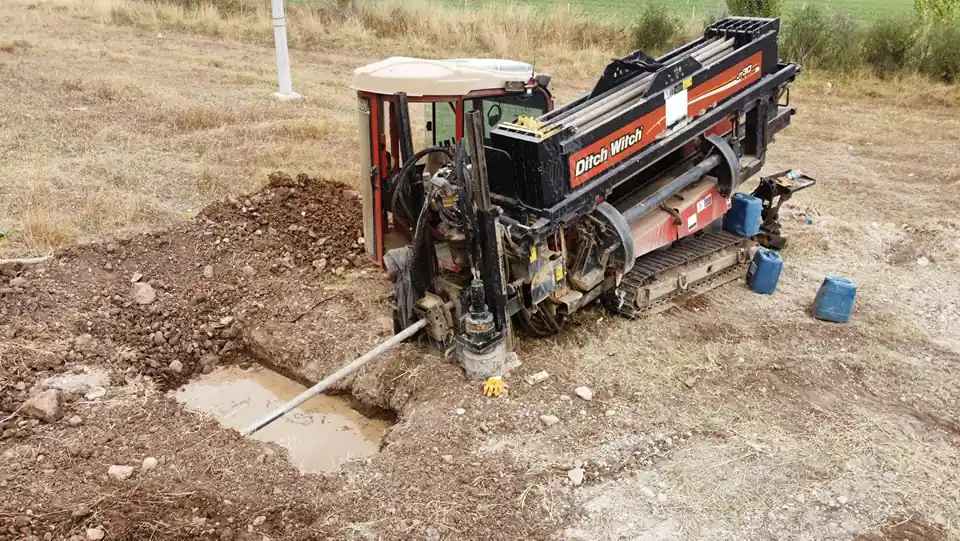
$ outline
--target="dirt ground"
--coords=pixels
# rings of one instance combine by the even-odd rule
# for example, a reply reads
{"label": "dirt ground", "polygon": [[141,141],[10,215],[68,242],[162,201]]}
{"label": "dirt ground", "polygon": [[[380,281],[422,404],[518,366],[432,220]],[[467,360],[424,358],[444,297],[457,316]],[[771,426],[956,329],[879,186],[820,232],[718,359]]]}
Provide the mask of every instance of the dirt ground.
{"label": "dirt ground", "polygon": [[[597,309],[580,314],[561,338],[519,343],[521,366],[508,379],[508,396],[489,400],[440,357],[407,345],[337,389],[367,406],[396,412],[380,453],[327,475],[301,475],[277,447],[246,439],[179,405],[165,392],[221,364],[262,362],[304,381],[315,381],[391,333],[385,278],[359,258],[359,204],[349,184],[356,165],[349,69],[395,51],[378,42],[357,50],[294,51],[296,84],[307,100],[282,107],[269,101],[272,50],[219,38],[153,32],[84,18],[71,11],[16,2],[0,8],[0,102],[0,149],[0,224],[11,231],[0,253],[17,255],[68,244],[46,265],[0,269],[0,539],[84,539],[97,528],[109,539],[285,539],[816,540],[960,540],[960,228],[950,194],[960,186],[960,116],[958,109],[920,102],[901,92],[881,95],[808,82],[792,93],[801,113],[771,149],[769,170],[797,166],[820,181],[785,207],[783,224],[791,239],[778,292],[761,297],[734,282],[670,313],[639,321],[620,320]],[[827,273],[841,273],[859,284],[855,317],[846,326],[817,322],[808,313],[816,288]],[[47,424],[20,414],[22,402],[51,385],[62,385],[60,418]],[[566,100],[591,84],[558,60],[557,91]],[[126,481],[107,474],[116,465],[135,467]],[[543,370],[551,377],[532,387],[522,377]],[[574,488],[567,472],[579,465],[586,478]],[[95,381],[103,396],[65,381]],[[592,389],[591,402],[572,394],[582,384]],[[539,419],[546,413],[560,418],[548,428]]]}

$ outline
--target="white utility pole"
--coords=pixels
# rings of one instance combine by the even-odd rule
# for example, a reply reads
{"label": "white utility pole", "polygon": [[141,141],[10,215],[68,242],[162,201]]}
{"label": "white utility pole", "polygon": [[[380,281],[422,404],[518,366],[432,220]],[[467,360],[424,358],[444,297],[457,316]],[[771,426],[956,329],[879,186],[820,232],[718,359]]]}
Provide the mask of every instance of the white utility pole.
{"label": "white utility pole", "polygon": [[284,0],[272,0],[272,10],[273,22],[275,33],[276,59],[279,83],[279,91],[273,94],[275,98],[281,101],[289,101],[298,99],[303,96],[293,91],[291,78],[284,9]]}

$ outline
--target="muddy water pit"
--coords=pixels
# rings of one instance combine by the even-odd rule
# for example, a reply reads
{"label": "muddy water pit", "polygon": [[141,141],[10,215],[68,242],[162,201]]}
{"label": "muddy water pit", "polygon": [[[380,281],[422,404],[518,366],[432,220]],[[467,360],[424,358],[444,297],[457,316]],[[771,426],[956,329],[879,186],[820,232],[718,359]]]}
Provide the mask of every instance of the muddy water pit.
{"label": "muddy water pit", "polygon": [[[378,452],[385,431],[391,420],[366,416],[352,407],[348,401],[340,397],[320,394],[254,434],[252,438],[275,443],[287,449],[291,462],[303,473],[323,473],[335,470],[345,461],[369,456]],[[306,387],[273,371],[258,365],[247,367],[227,366],[196,379],[174,392],[173,396],[190,409],[212,415],[222,424],[240,430],[261,419],[277,407],[301,393]]]}

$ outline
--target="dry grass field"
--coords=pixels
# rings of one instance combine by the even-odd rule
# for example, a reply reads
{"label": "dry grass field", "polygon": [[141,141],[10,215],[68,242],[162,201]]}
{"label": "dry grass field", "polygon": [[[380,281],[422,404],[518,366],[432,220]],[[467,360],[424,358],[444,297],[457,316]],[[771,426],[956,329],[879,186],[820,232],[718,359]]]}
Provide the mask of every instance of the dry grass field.
{"label": "dry grass field", "polygon": [[[8,0],[0,12],[0,258],[60,252],[52,263],[3,275],[1,286],[20,273],[27,286],[0,288],[0,487],[0,539],[67,539],[101,527],[110,539],[242,539],[891,540],[960,540],[960,228],[952,198],[960,184],[960,89],[909,79],[891,81],[807,73],[791,94],[800,112],[771,150],[769,169],[799,167],[820,181],[785,208],[786,266],[777,294],[761,298],[734,282],[679,310],[642,321],[625,321],[591,309],[562,338],[520,343],[521,368],[508,379],[510,394],[498,400],[485,399],[447,363],[407,347],[341,389],[398,415],[380,454],[329,475],[302,475],[259,442],[245,440],[172,402],[160,392],[184,382],[156,365],[157,353],[137,335],[165,323],[194,329],[229,314],[247,329],[274,328],[277,344],[220,354],[231,361],[267,360],[314,381],[384,335],[383,278],[368,268],[346,280],[316,273],[291,243],[247,240],[219,206],[191,222],[210,204],[259,190],[275,169],[356,185],[355,101],[348,82],[352,68],[389,55],[496,55],[524,59],[551,73],[561,102],[587,89],[617,47],[605,31],[554,12],[552,26],[514,30],[503,24],[407,18],[406,35],[368,13],[332,21],[328,12],[290,10],[293,79],[303,101],[277,104],[267,12],[185,11],[182,7],[117,0]],[[64,406],[84,424],[35,424],[16,416],[16,407],[50,375],[96,365],[111,373],[106,400],[75,399]],[[853,278],[860,287],[854,321],[844,326],[814,321],[807,312],[818,283],[832,271]],[[156,308],[139,309],[120,302],[135,270],[163,282]],[[144,456],[164,457],[159,468],[119,484],[105,475],[109,464],[139,464]],[[566,472],[579,461],[587,475],[582,487],[571,487]],[[302,319],[287,317],[323,298],[328,307]],[[552,377],[534,388],[521,379],[541,369]],[[590,403],[571,395],[579,384],[594,390]],[[218,269],[213,282],[199,276],[206,263]],[[561,422],[546,429],[538,418],[554,414]],[[204,313],[198,291],[216,305]],[[526,17],[518,7],[502,17]]]}

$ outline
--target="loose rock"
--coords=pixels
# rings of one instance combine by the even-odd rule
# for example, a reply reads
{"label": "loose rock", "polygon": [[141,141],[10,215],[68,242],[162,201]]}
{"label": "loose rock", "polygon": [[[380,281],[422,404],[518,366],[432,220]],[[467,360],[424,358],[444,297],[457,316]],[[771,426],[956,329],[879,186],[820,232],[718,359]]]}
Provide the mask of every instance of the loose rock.
{"label": "loose rock", "polygon": [[586,401],[591,401],[593,397],[593,393],[588,387],[584,386],[580,386],[574,389],[574,393],[580,398]]}
{"label": "loose rock", "polygon": [[168,367],[170,371],[178,374],[182,372],[183,368],[183,364],[180,360],[174,359],[176,360],[171,361]]}
{"label": "loose rock", "polygon": [[214,270],[212,265],[206,265],[203,269],[202,274],[204,278],[209,279],[213,278],[214,274]]}
{"label": "loose rock", "polygon": [[242,268],[242,273],[247,276],[253,276],[257,273],[256,272],[254,268],[248,265],[247,265]]}
{"label": "loose rock", "polygon": [[21,288],[26,286],[27,282],[26,278],[22,277],[16,277],[9,281],[9,285],[14,288]]}
{"label": "loose rock", "polygon": [[72,427],[76,427],[82,425],[84,420],[80,417],[76,415],[74,415],[68,420],[68,424]]}
{"label": "loose rock", "polygon": [[257,517],[253,520],[252,524],[256,527],[261,525],[266,521],[266,517],[262,515]]}
{"label": "loose rock", "polygon": [[527,376],[524,381],[529,385],[535,385],[544,381],[549,378],[549,374],[545,371],[541,371],[534,374]]}
{"label": "loose rock", "polygon": [[549,427],[554,425],[559,422],[559,418],[554,415],[548,414],[546,415],[541,415],[540,420],[545,426]]}
{"label": "loose rock", "polygon": [[157,459],[153,457],[147,457],[143,459],[141,467],[141,471],[146,472],[151,470],[157,467],[158,463]]}
{"label": "loose rock", "polygon": [[128,479],[132,476],[134,472],[134,468],[132,466],[118,465],[113,465],[108,468],[108,475],[112,478],[119,481],[123,481]]}
{"label": "loose rock", "polygon": [[87,400],[95,400],[104,397],[106,394],[106,389],[102,387],[95,387],[89,391],[84,395]]}
{"label": "loose rock", "polygon": [[86,530],[86,539],[89,541],[99,541],[105,538],[105,532],[100,528],[91,528]]}
{"label": "loose rock", "polygon": [[71,513],[71,517],[76,520],[79,520],[91,515],[92,513],[89,507],[85,505],[81,505]]}
{"label": "loose rock", "polygon": [[152,286],[147,283],[137,282],[133,284],[132,294],[133,299],[137,304],[144,305],[148,305],[152,303],[156,300],[156,293]]}
{"label": "loose rock", "polygon": [[132,275],[130,280],[132,283],[136,283],[143,279],[144,274],[137,272]]}
{"label": "loose rock", "polygon": [[567,475],[574,487],[575,486],[579,486],[583,483],[585,475],[585,471],[580,467],[575,467],[567,471]]}
{"label": "loose rock", "polygon": [[35,418],[47,423],[53,423],[62,417],[63,413],[60,404],[60,395],[58,390],[54,389],[49,389],[33,396],[25,402],[21,411],[24,416]]}

